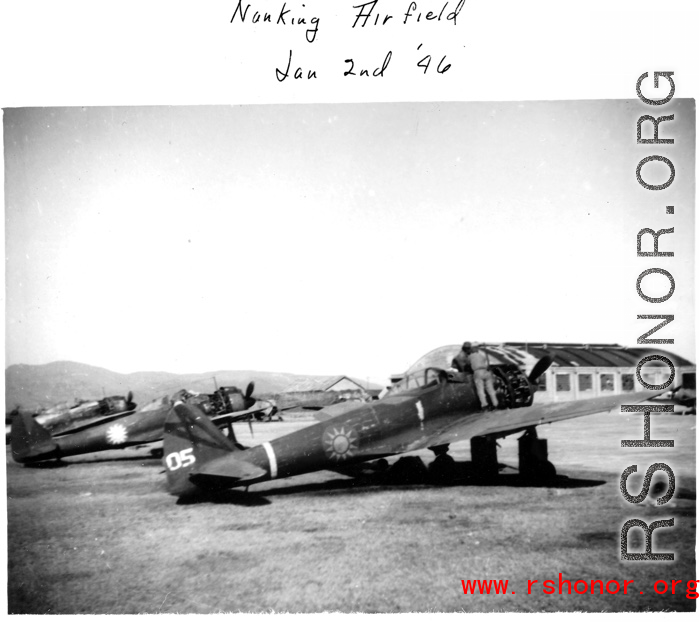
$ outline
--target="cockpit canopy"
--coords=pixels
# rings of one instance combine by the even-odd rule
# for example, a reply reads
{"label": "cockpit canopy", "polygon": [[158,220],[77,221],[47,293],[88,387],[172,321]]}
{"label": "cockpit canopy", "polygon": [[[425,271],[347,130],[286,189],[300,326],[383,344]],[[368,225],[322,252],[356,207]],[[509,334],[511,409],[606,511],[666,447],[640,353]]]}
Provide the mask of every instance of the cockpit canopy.
{"label": "cockpit canopy", "polygon": [[426,354],[410,367],[404,376],[410,376],[421,370],[429,368],[436,368],[446,370],[450,370],[452,361],[461,349],[461,344],[457,345],[449,345],[440,347],[433,350]]}
{"label": "cockpit canopy", "polygon": [[390,387],[389,394],[395,394],[402,393],[427,386],[431,384],[435,384],[447,377],[445,373],[442,369],[431,367],[420,368],[406,374],[400,380]]}
{"label": "cockpit canopy", "polygon": [[[522,350],[502,344],[490,344],[473,342],[473,345],[485,352],[489,360],[489,365],[508,364],[515,364],[525,371],[529,371],[536,363],[539,358]],[[423,356],[407,370],[406,375],[410,375],[416,371],[432,367],[446,370],[450,369],[452,361],[462,348],[461,344],[441,346],[433,350]]]}

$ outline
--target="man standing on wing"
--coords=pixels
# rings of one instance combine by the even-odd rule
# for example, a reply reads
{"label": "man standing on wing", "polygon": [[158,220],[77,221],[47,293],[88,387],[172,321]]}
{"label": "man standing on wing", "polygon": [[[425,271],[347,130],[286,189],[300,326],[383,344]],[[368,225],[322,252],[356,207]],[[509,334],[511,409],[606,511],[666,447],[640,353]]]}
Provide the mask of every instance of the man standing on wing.
{"label": "man standing on wing", "polygon": [[488,404],[485,393],[485,388],[492,403],[494,409],[498,408],[498,398],[494,387],[492,374],[489,368],[486,354],[482,350],[473,347],[467,341],[463,346],[463,351],[467,345],[467,352],[469,362],[473,371],[477,394],[480,401],[482,410],[488,410]]}

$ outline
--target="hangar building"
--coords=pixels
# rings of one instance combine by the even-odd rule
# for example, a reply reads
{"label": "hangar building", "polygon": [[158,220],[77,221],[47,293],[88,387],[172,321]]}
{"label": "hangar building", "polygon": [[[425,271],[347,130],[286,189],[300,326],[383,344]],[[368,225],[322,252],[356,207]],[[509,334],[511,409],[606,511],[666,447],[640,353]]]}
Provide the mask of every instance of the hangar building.
{"label": "hangar building", "polygon": [[[516,363],[528,373],[539,359],[546,354],[551,355],[555,361],[539,381],[539,389],[535,396],[536,402],[565,401],[645,390],[636,377],[637,364],[644,357],[654,355],[664,356],[673,362],[675,369],[675,378],[669,390],[680,386],[694,391],[696,386],[696,365],[684,358],[661,349],[649,347],[626,347],[615,344],[581,344],[508,342],[499,344],[485,343],[477,344],[487,353],[491,363]],[[642,369],[642,379],[649,384],[658,385],[667,381],[670,374],[668,366],[661,361],[655,360],[645,364]],[[454,357],[460,349],[460,344],[438,348],[424,357],[433,366],[448,369]],[[392,377],[392,381],[400,379],[402,375]]]}
{"label": "hangar building", "polygon": [[[612,393],[616,394],[646,390],[637,380],[636,371],[639,361],[645,357],[655,355],[664,356],[673,362],[676,375],[669,389],[679,387],[695,389],[696,367],[693,363],[673,353],[656,348],[644,347],[625,347],[615,344],[550,344],[506,343],[502,347],[525,355],[529,354],[536,360],[548,353],[554,357],[553,365],[540,379],[538,393],[541,401],[565,401],[600,396]],[[670,375],[669,366],[655,359],[642,366],[641,377],[647,384],[657,385],[665,383]]]}

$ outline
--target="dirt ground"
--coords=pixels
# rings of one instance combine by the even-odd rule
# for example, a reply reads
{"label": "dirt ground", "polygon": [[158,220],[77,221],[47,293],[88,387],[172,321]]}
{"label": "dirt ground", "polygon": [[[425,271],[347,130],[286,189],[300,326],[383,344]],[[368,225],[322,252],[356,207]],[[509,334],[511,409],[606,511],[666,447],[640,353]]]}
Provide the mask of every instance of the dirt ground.
{"label": "dirt ground", "polygon": [[[643,438],[643,417],[604,414],[539,428],[560,475],[552,486],[523,486],[513,468],[505,467],[495,484],[439,486],[411,484],[382,484],[373,479],[357,480],[326,471],[258,485],[249,490],[184,504],[166,493],[160,460],[151,457],[147,447],[68,458],[61,466],[21,467],[7,457],[9,613],[164,613],[361,611],[366,612],[453,611],[695,611],[695,599],[687,597],[687,581],[695,579],[696,494],[695,479],[695,417],[654,416],[651,437],[675,439],[674,449],[620,449],[620,438]],[[655,531],[654,552],[674,551],[674,562],[620,562],[620,527],[632,517],[650,522],[673,517],[675,526]],[[658,508],[651,499],[665,494],[665,476],[654,476],[651,496],[639,506],[626,503],[619,490],[620,473],[629,465],[638,464],[638,473],[629,479],[630,492],[638,492],[648,465],[663,461],[674,469],[676,489],[671,502]],[[627,594],[567,593],[566,582],[558,592],[559,577],[570,582],[602,580],[611,590],[628,580]],[[509,580],[506,594],[464,594],[462,580]],[[303,422],[256,424],[254,442],[261,442],[299,427]],[[501,441],[499,461],[517,467],[517,440],[513,437]],[[450,451],[459,463],[470,459],[468,442],[453,445]],[[630,552],[643,552],[642,530],[630,531]],[[236,427],[240,441],[249,440],[246,424]],[[554,595],[542,593],[546,580],[554,581]],[[428,464],[433,455],[428,451],[417,454]]]}

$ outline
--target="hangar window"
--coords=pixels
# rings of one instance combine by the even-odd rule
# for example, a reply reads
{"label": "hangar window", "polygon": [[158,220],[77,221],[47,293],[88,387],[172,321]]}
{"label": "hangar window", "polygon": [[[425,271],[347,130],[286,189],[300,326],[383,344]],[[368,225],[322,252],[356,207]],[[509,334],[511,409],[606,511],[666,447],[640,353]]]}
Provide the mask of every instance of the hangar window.
{"label": "hangar window", "polygon": [[686,389],[690,389],[695,390],[696,388],[696,373],[694,372],[682,373],[682,387]]}
{"label": "hangar window", "polygon": [[622,374],[621,376],[622,390],[625,391],[634,391],[634,374]]}
{"label": "hangar window", "polygon": [[614,391],[614,378],[613,374],[601,374],[600,379],[600,385],[601,391]]}
{"label": "hangar window", "polygon": [[544,373],[538,378],[537,385],[537,390],[540,391],[546,391],[547,389],[547,375],[548,374]]}
{"label": "hangar window", "polygon": [[556,374],[556,391],[560,392],[571,391],[570,380],[570,374]]}
{"label": "hangar window", "polygon": [[593,388],[593,382],[591,374],[580,374],[578,377],[578,385],[579,391],[585,392],[586,391],[591,391]]}

